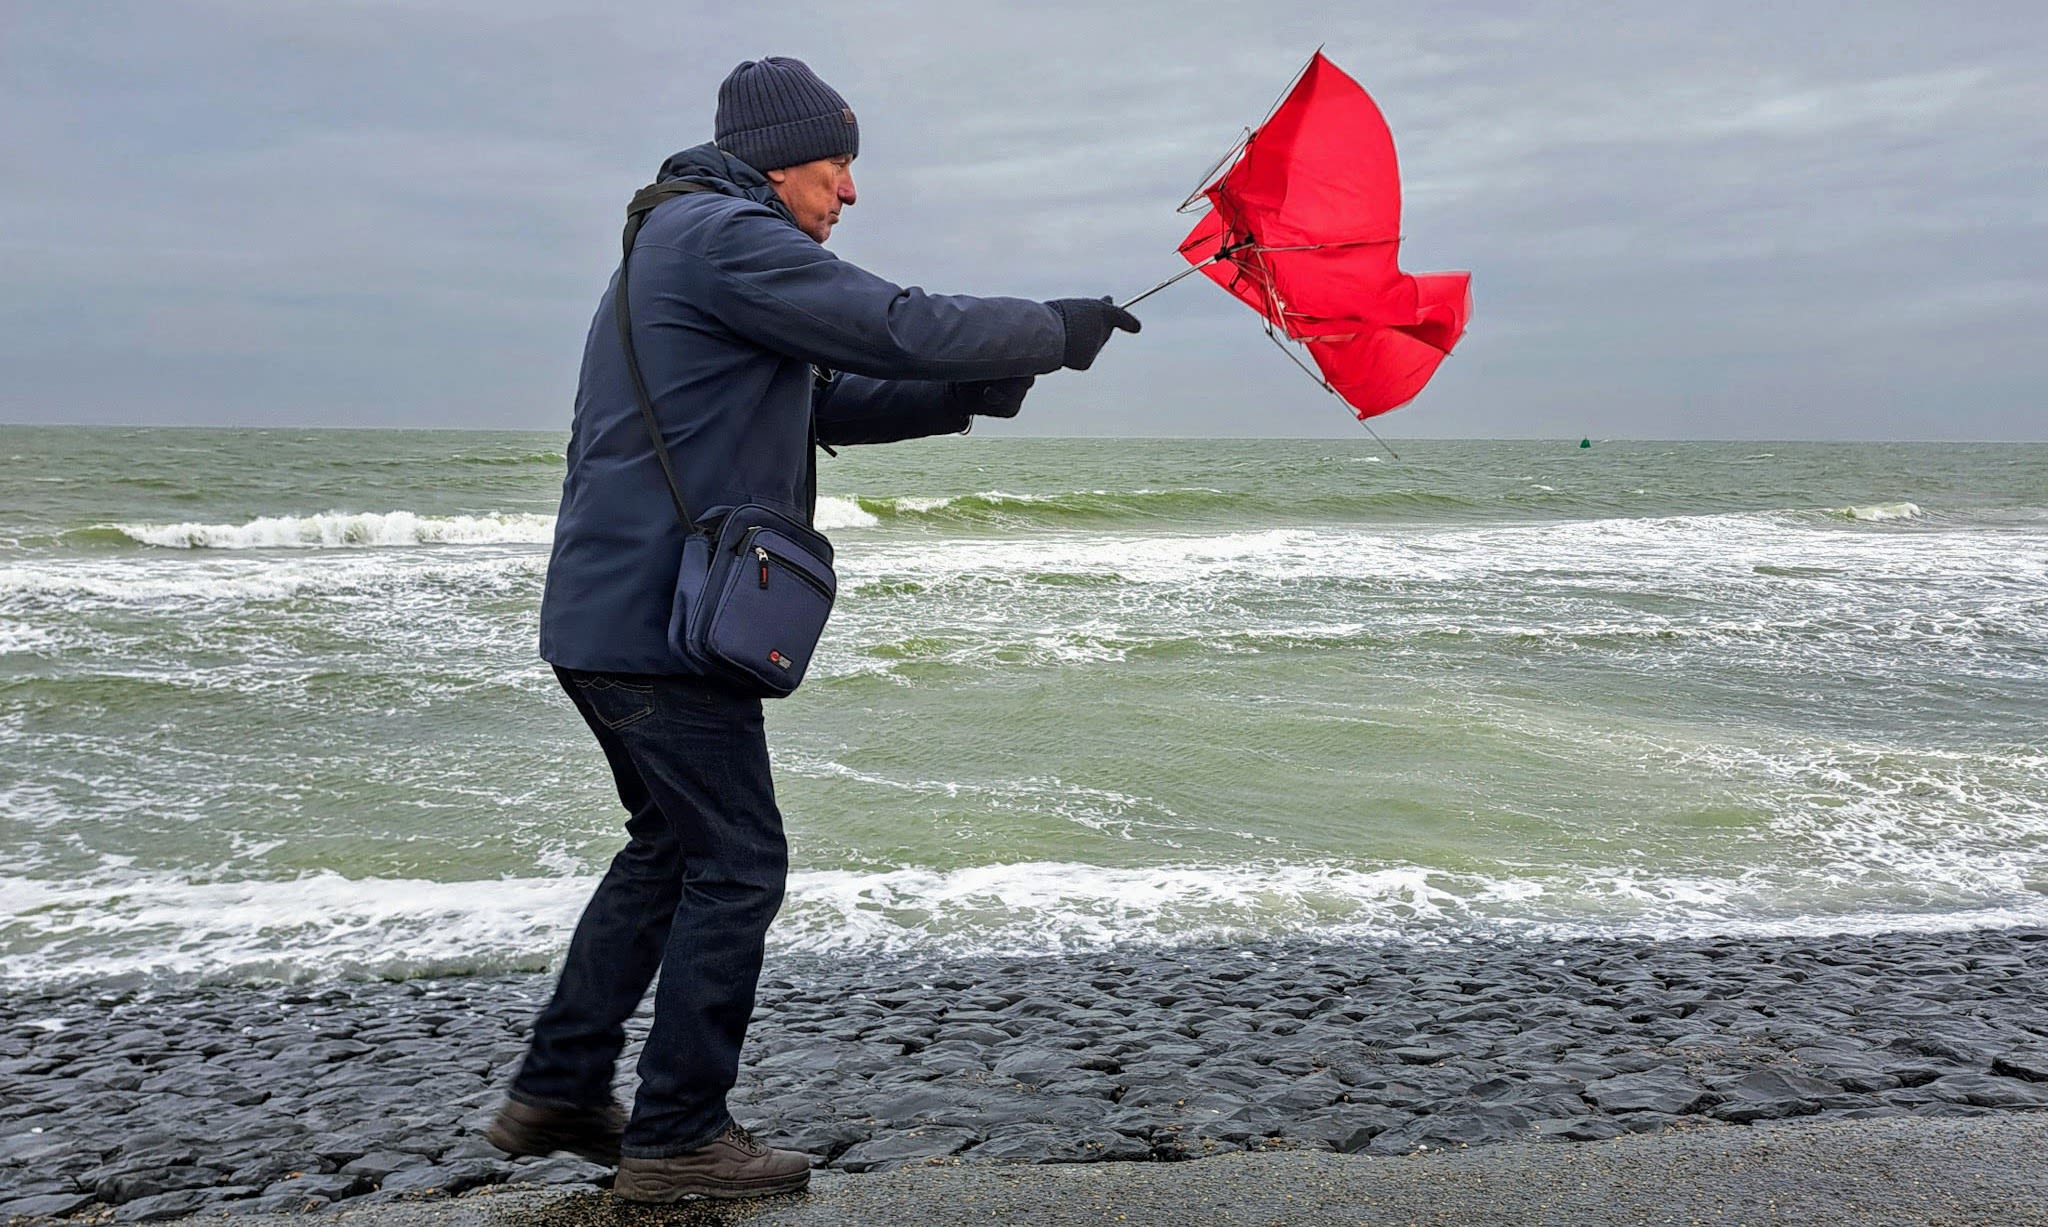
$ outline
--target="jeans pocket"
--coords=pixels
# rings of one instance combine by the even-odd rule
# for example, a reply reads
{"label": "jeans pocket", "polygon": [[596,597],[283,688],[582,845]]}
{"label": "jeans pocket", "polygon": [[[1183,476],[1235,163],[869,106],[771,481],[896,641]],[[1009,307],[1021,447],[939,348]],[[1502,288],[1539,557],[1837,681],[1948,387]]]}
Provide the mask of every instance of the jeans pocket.
{"label": "jeans pocket", "polygon": [[652,715],[654,711],[654,687],[651,683],[628,679],[617,675],[590,673],[579,673],[574,681],[593,715],[608,729],[617,730]]}

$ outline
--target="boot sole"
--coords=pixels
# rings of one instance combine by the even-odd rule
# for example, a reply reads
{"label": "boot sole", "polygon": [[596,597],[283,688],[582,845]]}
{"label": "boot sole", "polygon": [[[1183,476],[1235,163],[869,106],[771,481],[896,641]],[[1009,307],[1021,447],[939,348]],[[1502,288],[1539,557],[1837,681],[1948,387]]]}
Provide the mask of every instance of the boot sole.
{"label": "boot sole", "polygon": [[748,1182],[689,1180],[644,1189],[637,1180],[625,1179],[615,1180],[612,1191],[623,1200],[647,1204],[671,1203],[693,1195],[722,1200],[742,1199],[803,1191],[808,1185],[811,1172],[807,1169],[792,1176],[771,1178]]}

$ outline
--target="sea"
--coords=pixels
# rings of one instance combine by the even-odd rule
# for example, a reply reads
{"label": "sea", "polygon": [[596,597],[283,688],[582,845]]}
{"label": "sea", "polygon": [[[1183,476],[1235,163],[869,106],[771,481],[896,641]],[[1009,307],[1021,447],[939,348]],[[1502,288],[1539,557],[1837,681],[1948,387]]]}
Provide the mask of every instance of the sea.
{"label": "sea", "polygon": [[[1341,943],[1514,941],[1532,937],[1808,934],[2048,924],[2048,444],[1372,441],[944,438],[823,458],[819,521],[840,551],[841,599],[808,682],[769,710],[770,739],[794,866],[770,950],[834,956],[1036,954],[1294,937]],[[0,988],[404,977],[550,968],[622,835],[622,815],[597,748],[536,653],[537,609],[564,463],[562,433],[0,427]]]}

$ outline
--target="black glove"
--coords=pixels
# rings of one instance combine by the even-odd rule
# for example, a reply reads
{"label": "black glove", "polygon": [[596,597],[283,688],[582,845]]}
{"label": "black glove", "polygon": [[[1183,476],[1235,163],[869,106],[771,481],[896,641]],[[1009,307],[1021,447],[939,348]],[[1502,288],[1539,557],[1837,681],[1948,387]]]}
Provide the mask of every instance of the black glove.
{"label": "black glove", "polygon": [[1141,323],[1136,317],[1116,306],[1111,298],[1069,298],[1052,300],[1047,303],[1060,317],[1065,330],[1064,367],[1079,370],[1087,370],[1115,330],[1119,329],[1136,334],[1141,330]]}
{"label": "black glove", "polygon": [[1026,394],[1035,382],[1034,377],[1026,377],[956,383],[953,387],[954,403],[962,410],[970,414],[1007,418],[1014,418],[1018,413]]}

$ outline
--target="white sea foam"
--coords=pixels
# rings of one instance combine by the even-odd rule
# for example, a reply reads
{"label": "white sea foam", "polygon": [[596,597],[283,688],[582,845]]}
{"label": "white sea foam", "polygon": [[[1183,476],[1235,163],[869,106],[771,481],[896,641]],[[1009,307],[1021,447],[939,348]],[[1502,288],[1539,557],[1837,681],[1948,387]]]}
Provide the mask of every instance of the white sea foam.
{"label": "white sea foam", "polygon": [[26,622],[0,617],[0,656],[15,654],[34,654],[53,648],[59,641],[49,629]]}
{"label": "white sea foam", "polygon": [[820,496],[815,511],[814,526],[824,532],[836,530],[876,527],[880,522],[877,517],[860,506],[854,499],[840,496]]}
{"label": "white sea foam", "polygon": [[[1025,954],[1297,936],[1339,940],[1405,940],[1488,934],[1593,935],[1808,934],[2048,923],[2048,899],[1980,900],[1940,911],[1915,907],[1914,893],[1895,886],[1887,908],[1871,889],[1830,901],[1826,887],[1797,893],[1797,878],[1655,876],[1619,869],[1551,872],[1540,878],[1498,878],[1417,867],[1266,863],[1115,868],[1071,862],[1024,862],[950,869],[816,870],[795,873],[770,941],[777,948],[824,954]],[[127,873],[93,884],[0,878],[0,984],[269,979],[297,980],[544,968],[558,957],[597,879],[589,875],[454,882],[347,878],[325,870],[289,881],[186,882],[160,874]]]}
{"label": "white sea foam", "polygon": [[526,513],[444,516],[424,516],[408,511],[350,513],[332,511],[315,515],[263,517],[241,524],[120,524],[113,526],[136,542],[165,548],[238,550],[525,543],[547,543],[552,537],[556,517]]}
{"label": "white sea foam", "polygon": [[545,571],[546,554],[530,546],[503,545],[457,551],[312,552],[285,557],[231,553],[147,557],[57,556],[0,564],[0,601],[60,598],[81,605],[119,606],[183,600],[208,604],[279,600],[308,595],[391,593],[428,587],[475,585],[472,593],[500,590],[507,581],[530,583]]}
{"label": "white sea foam", "polygon": [[325,870],[293,881],[186,882],[165,874],[120,875],[92,885],[0,878],[0,933],[17,952],[0,955],[0,981],[98,980],[121,977],[306,979],[337,975],[398,975],[492,967],[542,967],[571,928],[594,879],[556,878],[449,883],[396,879],[350,879]]}
{"label": "white sea foam", "polygon": [[1949,652],[1939,667],[1957,676],[2016,677],[2040,671],[2040,657],[2012,651],[2014,644],[2048,645],[2048,604],[2036,595],[2048,585],[2048,533],[2032,525],[1988,535],[1963,526],[1878,534],[1814,512],[1786,511],[1485,526],[1283,529],[1208,534],[1039,532],[1023,538],[870,538],[841,552],[842,600],[817,675],[898,674],[908,662],[934,662],[980,670],[1116,662],[1159,647],[1244,652],[1398,642],[1449,635],[1546,642],[1597,650],[1610,658],[1726,648],[1839,670],[1858,660],[1898,662],[1898,645],[1925,645]]}
{"label": "white sea foam", "polygon": [[1829,566],[1870,577],[1887,576],[2048,576],[2048,532],[2013,533],[1994,538],[1966,531],[1873,536],[1842,531],[1796,513],[1765,513],[1565,521],[1481,527],[1442,527],[1274,529],[1216,534],[1117,534],[1041,532],[1027,538],[875,542],[845,553],[841,580],[904,578],[941,582],[951,578],[1047,573],[1116,577],[1128,583],[1213,585],[1243,578],[1450,581],[1513,575],[1539,580],[1549,573],[1570,576],[1574,582],[1666,576],[1687,581],[1718,576],[1754,578],[1758,566]]}
{"label": "white sea foam", "polygon": [[927,497],[903,496],[890,500],[897,509],[914,513],[928,513],[942,509],[950,505],[955,501],[953,497]]}
{"label": "white sea foam", "polygon": [[1851,506],[1837,509],[1836,514],[1850,519],[1869,522],[1878,522],[1921,518],[1925,513],[1917,504],[1907,501],[1900,501],[1863,506]]}
{"label": "white sea foam", "polygon": [[1174,488],[1094,489],[1032,494],[987,490],[962,495],[940,496],[911,495],[832,497],[820,498],[818,518],[819,527],[875,527],[881,523],[881,515],[904,516],[928,516],[952,510],[980,513],[982,517],[998,522],[1004,509],[1059,508],[1090,510],[1108,506],[1136,504],[1142,506],[1145,500],[1191,494],[1220,496],[1225,492],[1211,487],[1178,487]]}
{"label": "white sea foam", "polygon": [[[1856,581],[2033,583],[2048,579],[2048,532],[2030,523],[1999,534],[1937,529],[1901,534],[1858,533],[1839,525],[1852,509],[1868,521],[1925,516],[1910,503],[1849,509],[1829,518],[1794,512],[1562,521],[1488,526],[1273,529],[1208,534],[1039,531],[1024,537],[935,538],[868,534],[841,551],[840,570],[850,609],[860,605],[862,585],[1010,584],[1068,577],[1221,596],[1235,587],[1338,580],[1383,585],[1515,582],[1523,586],[1603,584],[1621,590],[1720,583],[1756,586],[1762,577],[1804,570],[1810,583],[1832,572]],[[126,525],[124,533],[178,550],[158,565],[139,555],[33,555],[0,562],[0,594],[56,593],[126,602],[139,599],[266,600],[364,585],[430,583],[471,565],[538,574],[554,521],[546,516],[422,517],[400,514],[267,518],[240,525]],[[851,499],[827,498],[819,505],[819,524],[828,529],[876,527],[883,521]],[[463,550],[319,549],[323,545],[462,544]],[[304,565],[267,551],[231,565],[236,554],[273,549],[303,556]],[[950,500],[899,500],[898,506],[941,506]]]}

